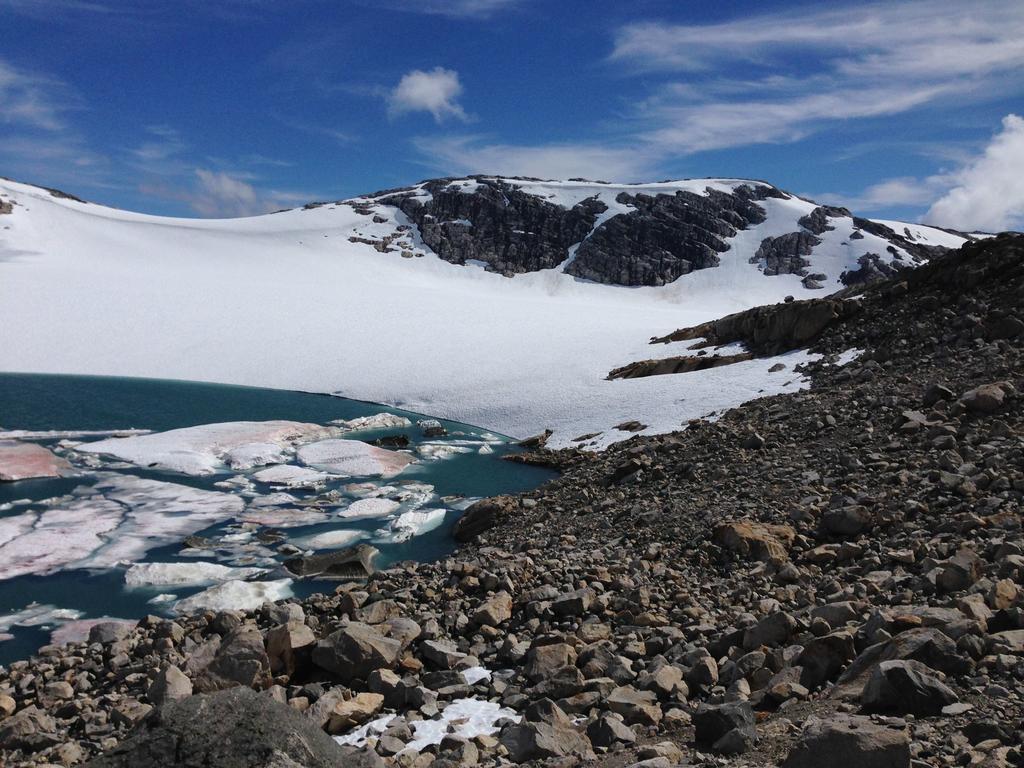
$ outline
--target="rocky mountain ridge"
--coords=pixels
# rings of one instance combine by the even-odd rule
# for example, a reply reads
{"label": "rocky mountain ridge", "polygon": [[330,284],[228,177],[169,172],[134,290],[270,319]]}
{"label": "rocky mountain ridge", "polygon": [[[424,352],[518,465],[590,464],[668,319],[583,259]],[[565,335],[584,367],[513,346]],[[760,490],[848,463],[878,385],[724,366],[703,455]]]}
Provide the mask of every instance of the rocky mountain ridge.
{"label": "rocky mountain ridge", "polygon": [[766,275],[796,274],[804,278],[804,288],[821,289],[830,275],[813,271],[815,248],[823,243],[822,235],[840,229],[849,234],[843,245],[870,236],[877,251],[863,250],[837,277],[844,284],[858,283],[914,265],[974,237],[963,233],[925,228],[946,235],[941,245],[906,226],[900,231],[882,223],[855,216],[845,208],[815,205],[764,182],[751,180],[695,179],[654,184],[618,185],[580,180],[554,182],[537,179],[476,176],[430,180],[409,188],[388,190],[356,200],[397,207],[418,229],[423,241],[442,259],[457,264],[476,263],[507,276],[555,268],[587,281],[628,286],[659,286],[696,271],[716,267],[738,233],[755,229],[769,218],[764,201],[787,201],[805,209],[784,233],[761,238],[747,259]]}

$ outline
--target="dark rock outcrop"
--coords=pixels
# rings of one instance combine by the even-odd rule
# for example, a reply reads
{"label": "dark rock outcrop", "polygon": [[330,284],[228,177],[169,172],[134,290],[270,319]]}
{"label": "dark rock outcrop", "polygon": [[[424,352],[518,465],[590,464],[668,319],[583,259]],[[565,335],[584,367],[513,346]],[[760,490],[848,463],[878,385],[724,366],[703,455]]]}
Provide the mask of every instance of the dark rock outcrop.
{"label": "dark rock outcrop", "polygon": [[422,190],[430,194],[430,200],[404,190],[380,201],[396,206],[416,224],[425,243],[444,260],[458,265],[474,260],[486,263],[489,269],[507,276],[556,267],[567,258],[569,247],[585,239],[605,205],[594,199],[587,199],[570,210],[523,191],[504,180],[479,178],[473,188],[464,188],[449,179],[434,180],[423,185]]}
{"label": "dark rock outcrop", "polygon": [[597,282],[625,285],[663,285],[693,271],[718,266],[718,254],[730,248],[725,241],[740,231],[765,220],[765,212],[755,201],[778,191],[773,188],[741,186],[734,195],[711,189],[704,195],[679,190],[673,195],[619,194],[617,202],[634,207],[634,211],[612,217],[580,245],[575,258],[566,271],[575,276]]}
{"label": "dark rock outcrop", "polygon": [[814,234],[819,235],[835,229],[829,222],[829,218],[851,217],[850,211],[845,208],[825,205],[816,207],[811,213],[804,216],[798,220],[798,224]]}
{"label": "dark rock outcrop", "polygon": [[757,307],[696,326],[678,330],[666,336],[652,339],[652,343],[665,343],[704,338],[707,346],[717,346],[741,341],[753,353],[770,355],[807,345],[832,325],[854,316],[860,312],[860,306],[855,302],[832,299],[811,299]]}
{"label": "dark rock outcrop", "polygon": [[332,766],[371,766],[378,763],[370,755],[350,753],[293,708],[246,688],[236,688],[219,693],[193,696],[168,705],[160,710],[131,737],[113,749],[88,763],[89,768],[202,768],[209,765],[224,768],[280,768],[299,765],[311,768],[328,768]]}
{"label": "dark rock outcrop", "polygon": [[810,232],[801,231],[764,239],[750,262],[763,265],[763,274],[767,276],[786,274],[806,275],[810,262],[803,257],[810,255],[814,247],[822,241]]}

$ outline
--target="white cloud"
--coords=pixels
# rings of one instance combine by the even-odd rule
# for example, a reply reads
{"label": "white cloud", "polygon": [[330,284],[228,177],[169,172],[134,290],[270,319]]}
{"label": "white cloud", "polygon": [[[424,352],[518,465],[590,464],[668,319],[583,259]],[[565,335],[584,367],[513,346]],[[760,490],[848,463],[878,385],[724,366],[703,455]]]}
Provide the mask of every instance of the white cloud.
{"label": "white cloud", "polygon": [[432,114],[436,122],[440,123],[450,116],[465,121],[469,118],[457,100],[463,89],[457,72],[440,67],[436,67],[430,71],[414,70],[404,75],[388,96],[389,115],[395,116],[411,112],[425,111]]}
{"label": "white cloud", "polygon": [[924,218],[928,221],[964,230],[998,231],[1024,228],[1024,118],[1010,113],[1002,120],[1002,131],[994,137],[980,156],[946,177],[953,187],[933,204]]}
{"label": "white cloud", "polygon": [[65,128],[62,113],[73,106],[76,101],[63,83],[55,79],[18,69],[0,58],[0,123],[16,124],[56,132]]}
{"label": "white cloud", "polygon": [[583,177],[593,179],[624,181],[644,179],[653,171],[653,159],[641,148],[620,148],[584,143],[556,143],[529,146],[489,142],[484,137],[468,136],[435,138],[417,138],[414,145],[428,158],[431,165],[447,173],[488,173],[553,178]]}
{"label": "white cloud", "polygon": [[198,168],[194,171],[198,182],[195,190],[185,196],[194,211],[204,217],[228,217],[251,216],[274,211],[308,201],[313,198],[307,194],[274,190],[261,190],[239,177],[243,174],[230,174],[225,172]]}

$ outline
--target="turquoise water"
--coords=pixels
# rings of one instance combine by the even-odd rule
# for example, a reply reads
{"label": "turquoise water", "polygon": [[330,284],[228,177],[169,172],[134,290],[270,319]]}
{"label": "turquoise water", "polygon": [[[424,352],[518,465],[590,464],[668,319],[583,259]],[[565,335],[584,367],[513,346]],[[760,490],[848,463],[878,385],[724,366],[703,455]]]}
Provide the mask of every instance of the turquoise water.
{"label": "turquoise water", "polygon": [[[332,396],[255,388],[159,380],[0,373],[0,430],[103,430],[132,428],[158,431],[217,422],[281,419],[326,424],[331,421],[388,412],[409,417],[414,426],[357,433],[353,438],[369,441],[382,436],[406,435],[414,448],[426,439],[416,422],[426,416]],[[381,550],[378,566],[407,559],[430,560],[448,555],[455,547],[449,529],[460,513],[454,497],[477,497],[516,492],[535,487],[554,476],[549,471],[502,460],[517,448],[482,429],[441,419],[449,434],[428,442],[488,439],[494,453],[469,452],[431,461],[420,461],[390,481],[373,480],[378,485],[412,480],[433,485],[435,497],[428,506],[447,508],[444,524],[401,543],[371,542]],[[0,616],[26,608],[32,601],[82,612],[84,618],[106,616],[134,618],[167,609],[148,602],[160,589],[125,589],[123,568],[99,571],[65,570],[46,575],[27,575],[0,581]],[[51,499],[96,481],[90,472],[75,477],[0,483],[0,518],[53,507]],[[6,630],[15,637],[0,643],[0,664],[25,656],[49,640],[50,625],[43,627],[16,627]],[[115,471],[210,490],[224,490],[214,485],[237,472],[198,477],[121,465]],[[331,521],[283,530],[289,540],[336,528],[355,528],[369,532],[382,523],[378,520]],[[144,562],[196,562],[195,558],[182,557],[178,544],[149,550]],[[333,591],[336,581],[297,580],[292,589],[298,596],[320,590]],[[232,526],[227,522],[199,533],[214,538]],[[330,489],[315,491],[288,491],[299,498],[313,497]],[[203,587],[170,589],[181,599]],[[337,489],[354,480],[347,478],[333,485]],[[59,440],[38,440],[54,448]],[[9,502],[20,502],[4,510]]]}

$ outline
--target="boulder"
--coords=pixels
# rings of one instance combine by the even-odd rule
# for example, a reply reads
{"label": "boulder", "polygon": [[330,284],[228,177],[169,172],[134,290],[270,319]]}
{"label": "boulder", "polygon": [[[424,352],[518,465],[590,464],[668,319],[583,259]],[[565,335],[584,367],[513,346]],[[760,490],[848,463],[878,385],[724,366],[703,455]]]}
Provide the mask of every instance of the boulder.
{"label": "boulder", "polygon": [[357,622],[350,622],[348,625],[320,640],[313,650],[312,659],[314,664],[332,673],[344,682],[366,678],[369,673],[376,669],[390,669],[396,667],[402,648],[401,643],[394,639],[386,637],[371,626]]}
{"label": "boulder", "polygon": [[532,647],[527,653],[524,673],[532,682],[538,682],[554,674],[555,671],[567,665],[574,664],[576,660],[576,654],[572,647],[564,643],[552,644]]}
{"label": "boulder", "polygon": [[1006,397],[1007,383],[992,383],[982,385],[966,392],[960,397],[959,402],[965,406],[970,412],[981,414],[989,414],[997,411],[1002,408]]}
{"label": "boulder", "polygon": [[590,723],[587,728],[587,735],[593,745],[601,747],[610,747],[617,743],[633,744],[636,740],[636,734],[624,723],[622,719],[611,714],[603,714],[597,719]]}
{"label": "boulder", "polygon": [[265,650],[262,635],[254,625],[244,624],[230,631],[222,641],[213,658],[202,669],[198,670],[194,680],[195,689],[203,694],[236,686],[257,687],[265,686],[269,682],[270,662]]}
{"label": "boulder", "polygon": [[61,740],[56,734],[57,726],[53,718],[42,710],[34,706],[29,706],[0,722],[0,748],[9,749],[19,749],[29,753],[59,744]]}
{"label": "boulder", "polygon": [[329,578],[343,580],[355,580],[364,579],[375,572],[374,560],[379,550],[367,544],[360,544],[355,546],[333,551],[295,557],[284,562],[284,567],[297,576],[308,577]]}
{"label": "boulder", "polygon": [[375,756],[353,753],[346,750],[294,709],[247,688],[240,687],[211,694],[193,696],[164,706],[129,738],[87,764],[88,768],[194,768],[198,766],[217,766],[221,768],[330,768],[341,765],[351,768],[368,768],[379,763]]}
{"label": "boulder", "polygon": [[757,741],[756,721],[751,705],[747,702],[731,702],[723,704],[715,705],[701,703],[693,715],[693,722],[695,729],[695,737],[698,744],[720,754],[738,754],[749,750]]}
{"label": "boulder", "polygon": [[176,701],[192,695],[193,687],[192,681],[178,667],[168,666],[157,674],[147,691],[147,698],[153,706],[159,707],[171,701]]}
{"label": "boulder", "polygon": [[362,692],[347,700],[343,700],[336,703],[327,722],[327,732],[333,734],[344,733],[370,719],[380,711],[384,704],[385,697],[380,693]]}
{"label": "boulder", "polygon": [[612,691],[606,699],[606,705],[608,709],[622,716],[625,721],[630,724],[656,725],[661,721],[663,714],[659,705],[657,695],[650,691],[640,691],[632,686],[620,686]]}
{"label": "boulder", "polygon": [[508,592],[503,590],[494,595],[480,605],[473,615],[473,622],[480,626],[496,627],[511,618],[513,601],[511,596]]}
{"label": "boulder", "polygon": [[875,723],[869,718],[835,713],[824,719],[812,716],[807,720],[798,743],[793,747],[780,768],[820,768],[825,765],[831,768],[909,768],[911,762],[909,738],[904,728],[891,728]]}
{"label": "boulder", "polygon": [[721,547],[747,559],[761,561],[782,562],[788,559],[788,551],[796,536],[795,529],[787,525],[771,525],[749,521],[738,521],[718,525],[713,534],[713,541]]}
{"label": "boulder", "polygon": [[962,674],[971,668],[970,658],[960,653],[952,639],[939,630],[932,627],[920,627],[902,632],[888,640],[868,647],[855,658],[839,678],[837,686],[832,695],[842,698],[855,699],[860,696],[869,677],[877,665],[884,661],[909,659],[921,662],[929,667],[950,674]]}
{"label": "boulder", "polygon": [[491,498],[483,499],[469,506],[455,524],[452,533],[456,540],[462,542],[469,542],[504,519],[518,506],[518,501],[515,497],[507,496],[498,496]]}
{"label": "boulder", "polygon": [[594,760],[593,748],[586,736],[576,730],[567,714],[548,699],[543,699],[528,706],[522,722],[508,726],[501,732],[500,741],[509,752],[510,758],[516,762],[573,756],[585,760]]}
{"label": "boulder", "polygon": [[302,621],[289,621],[288,623],[279,625],[269,630],[266,639],[266,648],[270,663],[271,672],[275,675],[283,674],[289,676],[293,675],[298,667],[304,662],[308,662],[313,647],[316,643],[316,637],[312,630]]}
{"label": "boulder", "polygon": [[943,683],[936,672],[920,662],[909,660],[891,660],[877,664],[868,679],[861,696],[861,702],[865,710],[924,716],[940,714],[944,706],[960,701],[955,692]]}

